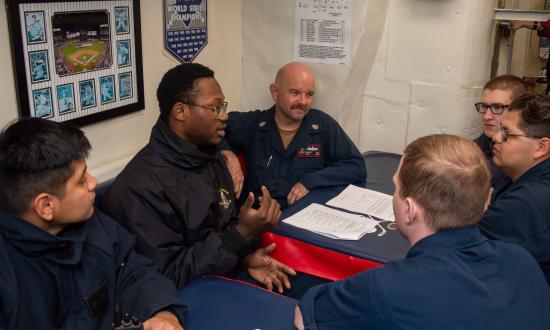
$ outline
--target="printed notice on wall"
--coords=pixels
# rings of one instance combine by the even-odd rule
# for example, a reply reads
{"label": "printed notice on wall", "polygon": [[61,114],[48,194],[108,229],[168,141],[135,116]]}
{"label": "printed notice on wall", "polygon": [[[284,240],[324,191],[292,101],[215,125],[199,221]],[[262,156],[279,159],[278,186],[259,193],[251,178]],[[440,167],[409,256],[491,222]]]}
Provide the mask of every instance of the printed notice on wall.
{"label": "printed notice on wall", "polygon": [[295,17],[295,29],[294,58],[296,61],[332,64],[349,64],[350,60],[351,37],[352,5],[353,0],[296,0]]}

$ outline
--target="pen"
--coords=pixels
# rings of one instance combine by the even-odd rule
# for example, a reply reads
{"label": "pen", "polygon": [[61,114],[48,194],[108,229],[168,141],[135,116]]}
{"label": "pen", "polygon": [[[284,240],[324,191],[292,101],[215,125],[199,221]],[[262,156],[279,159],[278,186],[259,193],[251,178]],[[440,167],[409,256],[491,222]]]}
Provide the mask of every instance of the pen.
{"label": "pen", "polygon": [[270,156],[267,163],[266,167],[269,167],[269,165],[272,159],[272,155],[270,155]]}

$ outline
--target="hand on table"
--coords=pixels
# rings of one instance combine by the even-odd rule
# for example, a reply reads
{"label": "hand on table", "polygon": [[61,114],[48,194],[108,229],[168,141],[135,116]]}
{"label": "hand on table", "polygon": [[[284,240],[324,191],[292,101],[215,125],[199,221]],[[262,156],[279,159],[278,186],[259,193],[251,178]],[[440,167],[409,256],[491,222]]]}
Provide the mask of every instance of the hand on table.
{"label": "hand on table", "polygon": [[287,275],[295,276],[296,272],[291,268],[269,256],[269,254],[275,250],[277,244],[273,243],[265,247],[257,250],[245,259],[245,265],[249,273],[255,280],[264,284],[269,291],[273,291],[274,285],[279,293],[283,293],[284,289],[290,289],[291,286]]}
{"label": "hand on table", "polygon": [[289,205],[293,204],[297,201],[302,198],[309,193],[309,191],[302,183],[298,182],[292,187],[292,188],[287,196],[287,201]]}

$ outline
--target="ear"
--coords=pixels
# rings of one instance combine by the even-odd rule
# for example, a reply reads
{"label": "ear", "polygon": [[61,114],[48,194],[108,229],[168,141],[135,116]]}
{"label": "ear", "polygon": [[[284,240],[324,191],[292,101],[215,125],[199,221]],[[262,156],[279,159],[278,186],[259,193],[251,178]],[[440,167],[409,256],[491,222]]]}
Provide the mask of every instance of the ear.
{"label": "ear", "polygon": [[56,197],[52,195],[45,193],[41,193],[35,197],[32,201],[31,207],[38,216],[45,221],[51,221],[54,219],[54,215],[57,203]]}
{"label": "ear", "polygon": [[269,88],[273,101],[277,102],[279,97],[278,92],[279,94],[279,89],[277,85],[275,83],[271,83],[273,84],[270,84]]}
{"label": "ear", "polygon": [[170,110],[170,115],[174,120],[179,121],[185,121],[186,117],[188,114],[189,110],[189,106],[183,103],[178,101],[172,107],[171,112]]}
{"label": "ear", "polygon": [[424,219],[423,214],[423,210],[414,198],[409,197],[405,197],[405,201],[407,209],[407,218],[405,222],[408,226],[412,224],[420,219]]}
{"label": "ear", "polygon": [[550,139],[545,137],[538,140],[535,149],[534,154],[534,158],[537,159],[548,156],[550,155]]}

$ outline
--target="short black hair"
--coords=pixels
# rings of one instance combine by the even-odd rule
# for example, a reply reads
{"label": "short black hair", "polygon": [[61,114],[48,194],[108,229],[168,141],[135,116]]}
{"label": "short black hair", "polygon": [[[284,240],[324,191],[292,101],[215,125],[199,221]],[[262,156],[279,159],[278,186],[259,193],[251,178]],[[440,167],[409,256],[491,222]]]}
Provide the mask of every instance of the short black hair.
{"label": "short black hair", "polygon": [[542,94],[524,94],[513,101],[509,107],[509,111],[521,111],[520,121],[517,126],[526,134],[530,136],[541,137],[546,137],[550,138],[550,97]]}
{"label": "short black hair", "polygon": [[53,194],[59,197],[63,197],[65,184],[74,173],[74,161],[85,160],[91,148],[89,141],[81,130],[70,125],[37,118],[25,118],[8,125],[0,135],[0,188],[0,208],[16,215],[20,215],[27,210],[30,202],[38,194],[44,192]]}
{"label": "short black hair", "polygon": [[161,119],[167,123],[169,115],[173,105],[178,101],[188,102],[192,103],[194,100],[194,93],[197,80],[201,78],[214,77],[214,71],[203,65],[196,63],[184,63],[186,64],[181,64],[171,69],[165,73],[157,89],[157,99],[160,107]]}

